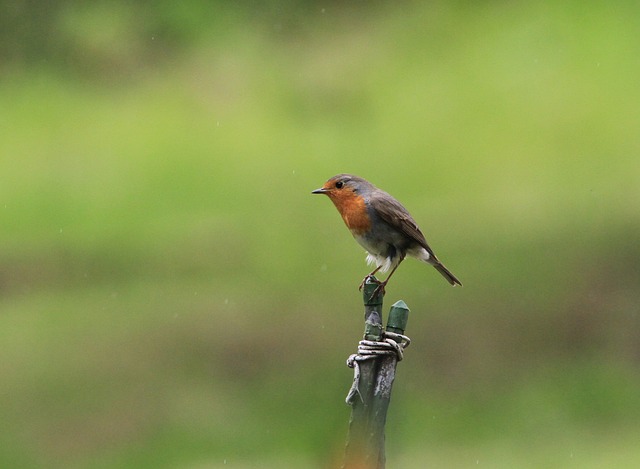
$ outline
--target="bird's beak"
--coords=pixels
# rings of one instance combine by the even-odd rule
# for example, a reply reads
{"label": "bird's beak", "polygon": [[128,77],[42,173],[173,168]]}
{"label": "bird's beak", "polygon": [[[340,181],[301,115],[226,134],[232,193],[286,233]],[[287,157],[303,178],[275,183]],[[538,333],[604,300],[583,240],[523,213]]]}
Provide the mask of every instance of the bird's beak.
{"label": "bird's beak", "polygon": [[313,194],[325,194],[330,191],[329,190],[324,188],[320,188],[310,192]]}

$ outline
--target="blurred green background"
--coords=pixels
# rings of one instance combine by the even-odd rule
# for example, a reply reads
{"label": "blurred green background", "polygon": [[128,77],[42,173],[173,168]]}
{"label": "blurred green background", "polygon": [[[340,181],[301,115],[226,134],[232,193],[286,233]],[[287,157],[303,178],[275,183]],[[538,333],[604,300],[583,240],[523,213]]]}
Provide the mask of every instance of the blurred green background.
{"label": "blurred green background", "polygon": [[0,337],[0,466],[15,468],[332,468],[341,461],[350,409],[343,402],[353,374],[344,364],[362,334],[362,299],[356,287],[368,270],[362,250],[352,239],[329,200],[309,194],[333,174],[353,171],[393,194],[411,211],[441,259],[466,285],[452,290],[434,270],[411,259],[401,266],[387,292],[387,307],[401,297],[412,309],[407,333],[414,341],[399,369],[387,426],[387,467],[587,468],[638,467],[640,458],[640,7],[636,2],[458,2],[170,1],[21,1],[0,3]]}

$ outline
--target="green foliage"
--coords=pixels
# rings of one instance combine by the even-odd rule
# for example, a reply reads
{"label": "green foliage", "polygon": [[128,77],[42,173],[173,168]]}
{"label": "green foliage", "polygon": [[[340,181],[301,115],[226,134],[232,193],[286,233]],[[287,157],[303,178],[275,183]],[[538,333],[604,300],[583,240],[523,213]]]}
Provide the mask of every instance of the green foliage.
{"label": "green foliage", "polygon": [[337,172],[354,172],[395,194],[410,209],[439,256],[466,285],[452,290],[433,270],[409,259],[387,288],[387,306],[402,297],[413,310],[408,334],[414,341],[399,369],[388,421],[388,465],[396,467],[466,467],[479,462],[498,467],[636,467],[640,457],[633,443],[639,429],[638,315],[640,159],[638,92],[638,10],[635,4],[536,3],[517,7],[494,2],[456,5],[440,2],[365,6],[284,2],[263,10],[225,4],[213,11],[206,1],[152,5],[101,2],[88,6],[54,2],[48,31],[61,52],[44,63],[34,51],[4,67],[0,83],[2,138],[0,142],[0,325],[1,347],[0,467],[224,467],[323,467],[341,459],[349,410],[342,402],[352,379],[343,359],[353,352],[362,330],[362,304],[356,288],[367,269],[361,249],[353,242],[329,201],[308,194]]}

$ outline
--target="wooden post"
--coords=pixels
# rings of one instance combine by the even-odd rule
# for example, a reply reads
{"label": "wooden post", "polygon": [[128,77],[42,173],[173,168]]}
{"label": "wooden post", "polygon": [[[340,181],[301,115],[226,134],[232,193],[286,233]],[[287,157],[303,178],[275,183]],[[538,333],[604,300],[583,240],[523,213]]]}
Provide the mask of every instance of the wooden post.
{"label": "wooden post", "polygon": [[[352,403],[352,411],[349,426],[349,434],[345,454],[344,469],[361,469],[376,468],[375,464],[378,459],[378,450],[372,437],[371,424],[373,389],[375,384],[378,360],[374,358],[359,363],[360,375],[358,386],[358,392]],[[364,340],[380,341],[382,337],[382,314],[383,294],[380,290],[374,297],[373,293],[379,285],[374,277],[367,278],[363,287],[364,312],[365,325]]]}
{"label": "wooden post", "polygon": [[[384,447],[385,439],[384,429],[398,357],[394,353],[390,355],[383,355],[359,362],[360,374],[358,385],[358,393],[352,401],[352,410],[343,469],[384,469],[386,460]],[[382,308],[383,294],[379,293],[371,297],[378,285],[376,278],[370,278],[364,283],[363,293],[365,312],[365,327],[364,340],[381,341],[383,337],[381,312]],[[403,335],[406,326],[409,310],[403,300],[392,305],[386,331]]]}

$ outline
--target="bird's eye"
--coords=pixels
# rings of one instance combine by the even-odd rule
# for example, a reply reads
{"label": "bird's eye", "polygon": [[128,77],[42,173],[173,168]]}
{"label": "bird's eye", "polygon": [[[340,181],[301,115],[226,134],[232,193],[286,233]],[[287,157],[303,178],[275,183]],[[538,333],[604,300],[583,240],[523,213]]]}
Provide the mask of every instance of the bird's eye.
{"label": "bird's eye", "polygon": [[337,189],[341,189],[344,185],[344,182],[340,181],[336,182],[335,186]]}

